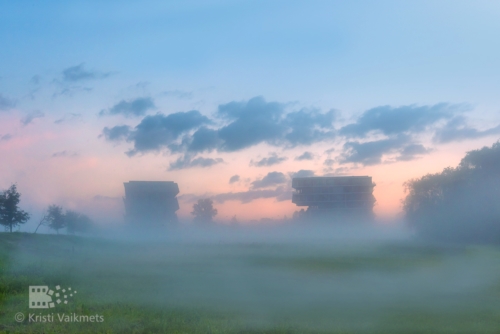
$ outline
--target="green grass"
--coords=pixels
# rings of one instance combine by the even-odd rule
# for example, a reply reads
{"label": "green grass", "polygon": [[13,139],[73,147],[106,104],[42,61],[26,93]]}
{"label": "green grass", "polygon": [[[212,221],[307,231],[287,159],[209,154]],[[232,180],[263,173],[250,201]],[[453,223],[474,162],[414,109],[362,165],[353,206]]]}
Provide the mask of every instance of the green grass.
{"label": "green grass", "polygon": [[[94,285],[93,281],[99,277],[84,274],[93,268],[94,263],[99,266],[93,269],[104,279],[112,279],[114,284],[118,281],[122,281],[121,288],[126,287],[126,277],[115,277],[121,272],[105,271],[116,256],[120,255],[123,245],[111,242],[59,235],[34,235],[17,233],[9,234],[3,232],[0,236],[0,333],[227,333],[232,332],[234,322],[231,317],[223,317],[207,312],[201,312],[194,309],[164,309],[160,307],[150,307],[142,303],[120,302],[106,303],[106,295],[85,294],[86,287]],[[85,282],[78,287],[80,293],[67,305],[58,305],[56,309],[44,310],[28,309],[28,285],[48,285],[52,288],[57,285],[70,286],[77,282]],[[51,323],[16,323],[13,319],[16,312],[42,314],[59,313],[57,314],[102,315],[106,320],[102,323],[67,323],[55,321]],[[117,268],[122,264],[118,262],[112,264]]]}
{"label": "green grass", "polygon": [[[500,251],[495,248],[480,247],[458,248],[441,248],[414,243],[388,242],[347,244],[343,245],[292,243],[179,243],[164,241],[135,242],[57,235],[37,235],[22,233],[0,233],[0,333],[497,333],[500,326]],[[30,285],[69,286],[79,291],[68,304],[47,310],[28,309],[28,289]],[[51,314],[103,315],[104,323],[68,323],[56,321],[47,323],[15,322],[14,315],[19,312],[44,315]]]}

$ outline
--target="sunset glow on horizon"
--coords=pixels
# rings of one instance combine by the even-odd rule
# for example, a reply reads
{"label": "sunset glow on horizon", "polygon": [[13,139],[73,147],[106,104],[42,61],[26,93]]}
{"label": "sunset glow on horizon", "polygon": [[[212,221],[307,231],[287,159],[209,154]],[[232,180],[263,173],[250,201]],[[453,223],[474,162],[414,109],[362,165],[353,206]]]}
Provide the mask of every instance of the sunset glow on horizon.
{"label": "sunset glow on horizon", "polygon": [[131,180],[174,181],[180,186],[178,218],[190,221],[192,205],[199,198],[213,198],[218,213],[214,220],[225,224],[235,217],[241,222],[288,217],[301,208],[291,203],[291,177],[300,170],[316,176],[366,175],[373,177],[376,217],[393,219],[400,216],[404,182],[457,165],[466,152],[496,143],[500,137],[500,80],[500,49],[496,34],[500,26],[500,6],[493,2],[364,2],[362,6],[353,2],[329,1],[270,2],[252,1],[211,1],[197,2],[119,2],[79,1],[67,3],[22,1],[1,4],[0,18],[1,61],[0,70],[0,191],[16,183],[22,196],[20,206],[33,215],[30,223],[20,229],[30,230],[51,203],[87,214],[101,224],[122,223],[124,183]]}

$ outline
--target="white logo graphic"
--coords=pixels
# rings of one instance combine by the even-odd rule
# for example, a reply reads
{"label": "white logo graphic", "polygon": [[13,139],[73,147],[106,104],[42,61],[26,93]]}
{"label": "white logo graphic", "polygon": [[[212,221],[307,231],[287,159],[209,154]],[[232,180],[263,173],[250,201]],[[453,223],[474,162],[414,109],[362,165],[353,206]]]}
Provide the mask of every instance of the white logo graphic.
{"label": "white logo graphic", "polygon": [[72,295],[77,293],[77,291],[70,288],[60,290],[62,289],[59,285],[55,287],[56,292],[48,288],[48,286],[29,286],[29,308],[51,308],[55,307],[55,303],[52,301],[52,297],[57,298],[55,302],[59,305],[62,301],[66,305],[68,302],[68,298],[74,296]]}

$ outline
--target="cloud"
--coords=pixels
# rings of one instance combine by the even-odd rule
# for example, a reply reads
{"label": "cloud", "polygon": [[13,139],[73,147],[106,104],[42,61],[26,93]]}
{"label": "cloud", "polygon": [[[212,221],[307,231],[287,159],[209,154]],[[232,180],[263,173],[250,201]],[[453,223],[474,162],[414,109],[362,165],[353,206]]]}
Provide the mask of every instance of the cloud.
{"label": "cloud", "polygon": [[291,173],[290,174],[290,178],[303,177],[311,177],[315,175],[315,172],[311,170],[299,170],[299,171]]}
{"label": "cloud", "polygon": [[78,153],[76,152],[72,152],[64,150],[62,151],[56,152],[52,154],[53,159],[54,158],[61,157],[77,157],[78,155]]}
{"label": "cloud", "polygon": [[252,182],[252,189],[264,188],[268,187],[282,184],[286,183],[287,180],[284,174],[280,172],[275,171],[269,173],[264,177],[261,179],[256,180]]}
{"label": "cloud", "polygon": [[277,102],[266,102],[263,97],[255,97],[246,102],[232,102],[219,106],[218,116],[233,121],[226,126],[219,129],[219,136],[223,141],[221,149],[225,151],[237,151],[264,142],[271,145],[293,147],[300,145],[308,145],[334,137],[334,132],[332,124],[335,119],[335,113],[332,109],[326,113],[322,113],[317,110],[311,110],[303,109],[295,112],[285,113],[285,105]]}
{"label": "cloud", "polygon": [[249,203],[257,199],[266,198],[271,198],[275,197],[276,198],[283,194],[285,191],[283,187],[279,187],[275,189],[250,190],[243,192],[231,192],[218,194],[210,198],[219,203],[223,203],[226,201],[232,201],[230,200],[239,201],[242,203]]}
{"label": "cloud", "polygon": [[170,164],[169,171],[184,169],[196,167],[207,168],[205,167],[210,167],[216,164],[223,163],[223,159],[219,158],[214,159],[210,158],[206,158],[200,157],[193,159],[190,155],[186,155],[181,157],[174,162]]}
{"label": "cloud", "polygon": [[392,138],[362,143],[358,142],[346,142],[344,145],[344,151],[339,158],[339,164],[352,163],[360,163],[364,165],[373,165],[381,163],[383,155],[397,151],[408,142],[408,138],[403,136],[396,138]]}
{"label": "cloud", "polygon": [[240,176],[238,175],[233,175],[229,180],[229,182],[230,184],[238,182],[240,180]]}
{"label": "cloud", "polygon": [[42,112],[38,110],[31,112],[21,119],[21,123],[25,126],[33,122],[33,120],[37,118],[41,118],[45,116],[46,115]]}
{"label": "cloud", "polygon": [[178,199],[186,202],[195,203],[198,199],[209,198],[213,199],[216,203],[223,203],[227,201],[238,201],[244,204],[246,204],[258,199],[274,198],[277,200],[284,196],[291,196],[291,191],[287,191],[283,186],[280,186],[275,189],[268,189],[250,190],[239,192],[231,192],[216,194],[205,194],[201,195],[191,194],[185,194],[178,196]]}
{"label": "cloud", "polygon": [[467,126],[464,117],[460,116],[454,118],[447,122],[445,126],[437,130],[432,140],[437,143],[446,143],[454,141],[461,141],[469,139],[474,139],[494,135],[500,134],[500,125],[483,131]]}
{"label": "cloud", "polygon": [[9,141],[12,137],[12,135],[10,134],[6,134],[4,135],[0,135],[0,141]]}
{"label": "cloud", "polygon": [[434,124],[440,120],[452,118],[455,114],[468,110],[470,108],[465,105],[453,105],[445,103],[441,103],[431,106],[421,106],[411,105],[394,108],[389,106],[381,106],[365,111],[355,123],[344,126],[340,130],[340,134],[350,138],[356,137],[360,138],[364,138],[372,131],[380,132],[388,136],[406,133],[415,133],[423,131],[429,126]]}
{"label": "cloud", "polygon": [[285,136],[288,143],[293,147],[297,145],[311,145],[311,144],[329,139],[333,139],[335,136],[335,132],[333,128],[333,122],[335,121],[336,113],[333,109],[326,113],[322,113],[317,110],[311,110],[303,109],[299,111],[288,113],[283,122],[290,130]]}
{"label": "cloud", "polygon": [[327,158],[326,160],[325,158],[324,165],[329,166],[331,167],[334,163],[335,165],[336,160],[331,158]]}
{"label": "cloud", "polygon": [[406,146],[400,151],[400,155],[396,158],[396,160],[401,161],[408,161],[417,158],[417,156],[427,154],[431,152],[433,150],[424,147],[423,145],[419,144],[411,144]]}
{"label": "cloud", "polygon": [[186,112],[179,112],[167,115],[162,114],[158,114],[150,116],[146,116],[135,128],[130,134],[128,138],[134,142],[134,149],[129,151],[128,155],[132,156],[138,153],[143,153],[151,151],[158,151],[163,148],[167,147],[175,142],[181,134],[211,122],[206,116],[201,115],[199,111],[195,110]]}
{"label": "cloud", "polygon": [[[273,102],[267,102],[261,97],[255,97],[247,101],[226,103],[219,105],[215,119],[211,120],[197,111],[192,111],[185,113],[180,112],[166,116],[159,114],[155,116],[146,116],[130,135],[129,139],[134,142],[134,149],[129,152],[130,156],[138,152],[156,151],[162,149],[168,149],[172,152],[193,153],[210,152],[214,150],[221,152],[232,152],[241,150],[261,143],[288,148],[298,145],[309,145],[313,143],[333,138],[333,129],[334,111],[323,114],[316,110],[302,110],[295,112],[286,113],[284,104]],[[190,118],[194,119],[186,129],[180,124],[173,124],[174,118]],[[218,128],[214,128],[214,124],[220,124]]]}
{"label": "cloud", "polygon": [[329,177],[330,176],[334,176],[347,175],[351,174],[352,176],[352,170],[356,169],[356,168],[338,167],[340,168],[331,169],[333,168],[325,169],[324,170],[325,174],[323,176]]}
{"label": "cloud", "polygon": [[[430,153],[431,150],[418,143],[413,142],[410,135],[422,132],[444,120],[448,120],[447,126],[436,132],[435,141],[440,142],[455,136],[468,135],[487,135],[483,133],[472,133],[467,129],[467,134],[458,132],[454,119],[464,119],[455,115],[469,109],[469,106],[463,104],[455,105],[444,103],[434,105],[428,106],[421,106],[411,105],[394,108],[389,106],[383,106],[370,109],[364,112],[355,123],[344,126],[339,130],[340,134],[350,138],[356,137],[361,138],[366,138],[372,133],[384,134],[389,137],[384,139],[365,142],[355,141],[347,141],[340,156],[335,159],[327,158],[323,164],[330,167],[337,162],[341,164],[352,163],[366,165],[372,165],[384,162],[391,162],[391,160],[382,161],[385,155],[393,155],[392,161],[407,161],[415,159],[422,155]],[[487,131],[497,131],[495,128]]]}
{"label": "cloud", "polygon": [[15,101],[0,94],[0,110],[8,110],[14,108],[16,103],[15,102]]}
{"label": "cloud", "polygon": [[62,71],[62,77],[65,82],[76,82],[86,80],[97,79],[101,79],[106,78],[112,74],[110,73],[106,73],[95,71],[85,69],[84,63],[67,68]]}
{"label": "cloud", "polygon": [[70,97],[74,96],[75,93],[83,92],[88,93],[92,91],[92,88],[88,87],[80,86],[71,86],[63,88],[59,91],[54,93],[52,96],[54,99],[60,96],[65,96]]}
{"label": "cloud", "polygon": [[205,151],[210,152],[215,149],[220,145],[221,141],[216,130],[210,129],[204,126],[202,126],[191,135],[193,136],[186,136],[183,141],[184,146],[186,146],[188,152],[201,152]]}
{"label": "cloud", "polygon": [[295,160],[299,161],[308,160],[313,160],[314,158],[314,157],[313,153],[306,151],[301,155],[296,157]]}
{"label": "cloud", "polygon": [[328,154],[328,155],[332,154],[335,150],[335,148],[331,148],[327,150],[326,149],[324,153]]}
{"label": "cloud", "polygon": [[59,124],[70,121],[81,119],[81,114],[73,113],[68,113],[61,118],[54,121],[55,124]]}
{"label": "cloud", "polygon": [[[239,192],[230,192],[217,194],[203,195],[186,194],[179,196],[179,199],[185,200],[189,202],[196,202],[197,199],[210,197],[210,198],[219,203],[223,203],[227,201],[239,201],[242,203],[249,203],[258,199],[273,198],[277,201],[283,201],[290,200],[293,192],[291,185],[291,178],[296,177],[305,177],[314,176],[314,171],[310,170],[300,170],[297,172],[288,173],[290,177],[288,179],[283,173],[277,172],[268,173],[264,178],[252,182],[252,186],[250,190]],[[236,182],[241,179],[239,175],[233,175],[230,180],[230,184]],[[267,188],[269,187],[276,187],[273,189],[260,189],[263,188]]]}
{"label": "cloud", "polygon": [[147,111],[155,108],[155,105],[153,99],[149,97],[141,97],[131,100],[122,100],[109,109],[107,110],[101,110],[99,114],[100,116],[109,115],[123,115],[127,117],[141,116],[145,115]]}
{"label": "cloud", "polygon": [[102,132],[102,137],[103,135],[105,139],[109,141],[118,141],[127,140],[130,135],[131,131],[130,127],[126,125],[121,125],[123,126],[115,126],[111,128],[105,127]]}
{"label": "cloud", "polygon": [[219,129],[218,133],[222,143],[220,149],[224,151],[237,151],[263,142],[275,146],[294,147],[298,145],[310,145],[314,143],[334,138],[333,123],[335,119],[335,111],[331,110],[325,113],[315,110],[304,109],[297,111],[285,113],[285,104],[274,102],[266,102],[263,97],[255,97],[245,102],[232,102],[219,106],[217,116],[232,122]]}
{"label": "cloud", "polygon": [[267,102],[261,97],[255,97],[246,102],[232,102],[219,106],[217,116],[233,121],[229,124],[221,128],[218,132],[219,136],[222,140],[221,150],[226,151],[236,151],[264,142],[271,144],[275,143],[285,135],[286,127],[279,122],[284,111],[284,105],[274,102]]}
{"label": "cloud", "polygon": [[395,155],[395,161],[408,161],[418,158],[418,156],[430,153],[433,150],[426,148],[420,144],[412,142],[411,138],[404,135],[402,135],[397,137],[361,143],[359,142],[348,142],[344,144],[344,151],[336,160],[330,159],[325,160],[325,165],[332,166],[335,161],[341,164],[352,163],[359,163],[363,165],[373,165],[385,162],[394,162],[394,160],[381,161],[385,155]]}
{"label": "cloud", "polygon": [[287,160],[289,158],[285,157],[280,157],[275,153],[271,153],[269,157],[265,158],[262,159],[256,162],[251,161],[250,164],[251,165],[259,167],[270,166],[278,164]]}

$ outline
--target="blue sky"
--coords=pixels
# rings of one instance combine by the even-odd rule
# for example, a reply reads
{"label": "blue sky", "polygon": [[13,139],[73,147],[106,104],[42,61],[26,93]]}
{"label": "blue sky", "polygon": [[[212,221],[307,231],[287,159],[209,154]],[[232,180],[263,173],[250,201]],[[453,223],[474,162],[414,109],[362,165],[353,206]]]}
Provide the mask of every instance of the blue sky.
{"label": "blue sky", "polygon": [[[189,217],[190,198],[231,194],[253,192],[257,199],[244,203],[232,201],[220,202],[221,219],[238,213],[246,218],[257,218],[254,206],[269,208],[262,214],[275,217],[293,213],[295,207],[280,198],[289,194],[288,183],[256,194],[252,185],[279,172],[287,177],[301,169],[320,174],[374,175],[377,185],[379,214],[398,214],[403,181],[456,164],[466,151],[496,142],[500,135],[500,46],[497,35],[500,30],[500,3],[493,1],[279,1],[0,1],[0,142],[4,157],[0,182],[2,189],[17,181],[30,209],[39,211],[52,202],[83,211],[96,207],[95,198],[109,198],[94,215],[103,216],[114,209],[118,218],[124,182],[133,179],[162,179],[178,181],[184,197],[179,214]],[[236,138],[244,126],[254,123],[262,130],[261,118],[250,118],[254,107],[265,120],[274,118],[261,133],[252,128],[250,137]],[[110,138],[111,129],[121,130],[121,136]],[[212,181],[191,181],[207,174]],[[308,151],[312,159],[295,160]],[[239,175],[239,181],[228,183],[231,176]],[[201,151],[192,149],[201,142],[205,145]],[[58,182],[63,168],[67,180]],[[52,184],[51,190],[43,196],[44,190]]]}

